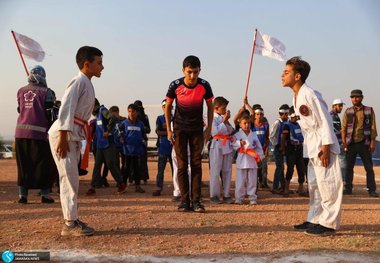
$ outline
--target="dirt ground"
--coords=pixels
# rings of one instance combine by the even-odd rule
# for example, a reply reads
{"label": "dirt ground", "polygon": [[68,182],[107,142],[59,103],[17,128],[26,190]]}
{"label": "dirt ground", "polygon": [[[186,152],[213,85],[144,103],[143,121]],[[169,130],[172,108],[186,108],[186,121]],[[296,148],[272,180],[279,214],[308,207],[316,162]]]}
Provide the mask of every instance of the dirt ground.
{"label": "dirt ground", "polygon": [[[165,187],[162,195],[158,197],[152,196],[157,170],[157,162],[149,161],[150,180],[143,186],[147,193],[135,193],[133,186],[128,187],[127,194],[117,195],[114,181],[108,176],[112,187],[98,189],[96,195],[90,197],[85,195],[90,185],[92,166],[91,162],[88,176],[80,177],[79,204],[79,214],[81,219],[97,230],[93,237],[68,238],[59,236],[63,223],[62,214],[56,187],[52,196],[57,202],[53,204],[41,204],[36,190],[31,190],[28,199],[29,203],[25,205],[17,204],[18,192],[16,183],[17,171],[15,160],[0,160],[0,252],[8,249],[15,251],[52,251],[52,261],[103,262],[115,261],[134,262],[176,262],[182,259],[186,262],[253,262],[285,262],[279,258],[290,258],[287,262],[357,262],[361,261],[380,262],[380,198],[370,198],[365,190],[365,172],[362,166],[355,167],[354,195],[344,197],[341,229],[333,237],[313,237],[292,230],[292,226],[305,220],[308,207],[308,198],[294,194],[289,197],[274,195],[267,190],[259,190],[258,206],[243,205],[213,204],[209,203],[209,190],[206,185],[202,190],[206,214],[176,212],[177,203],[171,201],[172,185],[169,166],[165,173]],[[208,165],[203,163],[204,183],[208,185],[209,178]],[[308,260],[308,255],[321,255],[327,253],[327,259]],[[377,185],[380,185],[379,167],[375,167]],[[269,164],[269,179],[272,180],[274,164]],[[343,256],[335,261],[329,261],[332,255]],[[87,258],[77,257],[86,253],[94,256]],[[76,252],[78,256],[67,257],[63,256]],[[296,175],[291,188],[296,189]],[[237,260],[247,257],[248,261]]]}

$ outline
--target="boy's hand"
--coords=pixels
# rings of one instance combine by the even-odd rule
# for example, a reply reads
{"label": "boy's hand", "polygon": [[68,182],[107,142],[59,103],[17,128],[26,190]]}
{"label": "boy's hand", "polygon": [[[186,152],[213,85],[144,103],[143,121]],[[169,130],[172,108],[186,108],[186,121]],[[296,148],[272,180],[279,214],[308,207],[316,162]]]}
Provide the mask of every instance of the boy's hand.
{"label": "boy's hand", "polygon": [[231,116],[230,112],[228,109],[226,113],[223,117],[223,123],[227,123]]}
{"label": "boy's hand", "polygon": [[173,133],[171,129],[168,129],[167,132],[167,137],[168,139],[171,143],[172,144],[174,145],[174,140],[175,142],[173,135]]}
{"label": "boy's hand", "polygon": [[318,156],[320,159],[322,163],[322,166],[326,168],[327,167],[328,167],[330,163],[329,164],[330,154],[330,149],[329,145],[322,145],[322,148],[318,155]]}
{"label": "boy's hand", "polygon": [[204,141],[208,141],[210,138],[211,130],[212,129],[208,127],[204,130],[203,137],[204,137]]}
{"label": "boy's hand", "polygon": [[68,152],[70,151],[67,138],[67,131],[59,131],[59,136],[58,143],[56,151],[57,155],[58,153],[59,158],[63,158],[62,159],[66,158]]}

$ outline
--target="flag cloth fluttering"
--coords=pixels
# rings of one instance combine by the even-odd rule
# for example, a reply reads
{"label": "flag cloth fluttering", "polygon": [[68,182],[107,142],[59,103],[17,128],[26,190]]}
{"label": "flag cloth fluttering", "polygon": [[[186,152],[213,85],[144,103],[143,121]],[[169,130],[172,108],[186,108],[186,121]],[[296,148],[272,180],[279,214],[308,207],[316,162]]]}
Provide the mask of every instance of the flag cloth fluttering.
{"label": "flag cloth fluttering", "polygon": [[254,53],[257,54],[275,59],[280,61],[284,61],[286,58],[285,52],[286,48],[284,44],[282,42],[277,39],[266,34],[262,34],[257,30],[255,41],[255,46]]}
{"label": "flag cloth fluttering", "polygon": [[42,48],[40,44],[34,40],[26,36],[13,31],[12,32],[14,35],[16,42],[17,40],[18,47],[21,53],[29,58],[34,60],[38,62],[42,62],[45,57],[45,53]]}

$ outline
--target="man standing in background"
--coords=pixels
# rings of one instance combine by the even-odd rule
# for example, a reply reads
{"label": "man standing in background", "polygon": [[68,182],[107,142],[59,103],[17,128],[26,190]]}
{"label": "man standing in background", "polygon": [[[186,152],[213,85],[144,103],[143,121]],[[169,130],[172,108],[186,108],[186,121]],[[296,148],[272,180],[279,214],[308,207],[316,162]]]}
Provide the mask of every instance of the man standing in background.
{"label": "man standing in background", "polygon": [[369,196],[374,197],[380,197],[376,191],[376,185],[372,159],[372,153],[374,153],[377,134],[375,119],[375,114],[372,107],[362,105],[363,95],[361,90],[355,89],[357,90],[352,90],[350,95],[353,106],[349,108],[347,108],[344,114],[342,125],[342,140],[344,148],[346,152],[347,164],[346,180],[344,194],[348,195],[352,194],[353,183],[353,170],[357,155],[360,156],[366,171],[367,187]]}

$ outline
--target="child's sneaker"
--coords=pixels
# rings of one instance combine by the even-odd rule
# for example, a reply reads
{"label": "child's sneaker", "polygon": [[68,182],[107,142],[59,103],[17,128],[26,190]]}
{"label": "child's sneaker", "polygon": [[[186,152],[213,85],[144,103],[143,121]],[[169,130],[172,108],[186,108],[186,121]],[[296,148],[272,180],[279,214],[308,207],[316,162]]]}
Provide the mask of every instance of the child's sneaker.
{"label": "child's sneaker", "polygon": [[210,202],[216,204],[221,204],[222,203],[220,199],[218,198],[220,197],[215,196],[210,198]]}
{"label": "child's sneaker", "polygon": [[243,200],[239,199],[236,199],[235,202],[235,204],[241,205],[244,204]]}
{"label": "child's sneaker", "polygon": [[231,197],[224,197],[223,200],[224,203],[229,204],[233,204],[234,202],[233,198]]}
{"label": "child's sneaker", "polygon": [[145,193],[145,190],[143,189],[138,185],[136,185],[135,190],[136,193]]}
{"label": "child's sneaker", "polygon": [[61,236],[89,236],[93,235],[95,231],[94,228],[89,227],[88,225],[78,219],[74,221],[72,226],[67,226],[65,223],[61,232]]}
{"label": "child's sneaker", "polygon": [[122,194],[126,192],[127,186],[126,184],[123,184],[119,186],[117,192],[118,194]]}
{"label": "child's sneaker", "polygon": [[257,205],[257,201],[255,200],[250,200],[250,203],[248,204],[253,205]]}

